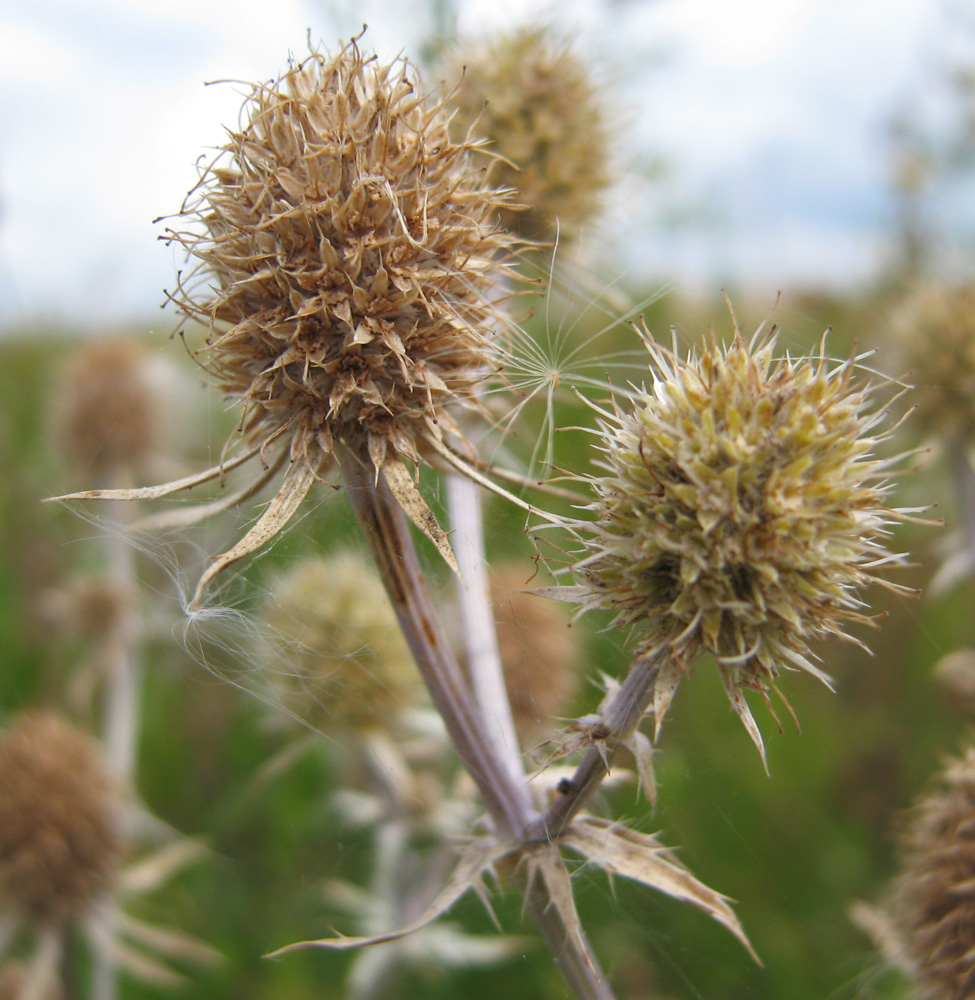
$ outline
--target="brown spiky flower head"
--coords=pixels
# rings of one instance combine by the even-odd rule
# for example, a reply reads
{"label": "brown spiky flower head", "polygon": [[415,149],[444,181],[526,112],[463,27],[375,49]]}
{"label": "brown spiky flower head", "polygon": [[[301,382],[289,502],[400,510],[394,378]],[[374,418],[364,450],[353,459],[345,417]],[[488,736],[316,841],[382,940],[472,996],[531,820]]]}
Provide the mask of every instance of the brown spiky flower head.
{"label": "brown spiky flower head", "polygon": [[42,926],[59,925],[83,916],[114,883],[123,850],[119,824],[119,796],[93,740],[53,712],[27,712],[18,717],[0,739],[0,905],[10,907],[18,917]]}
{"label": "brown spiky flower head", "polygon": [[809,659],[809,640],[828,633],[842,635],[847,624],[867,621],[856,590],[877,578],[876,567],[899,559],[884,545],[889,523],[907,513],[889,508],[884,474],[892,462],[874,456],[884,413],[871,406],[871,389],[860,376],[854,359],[834,365],[822,354],[811,360],[776,359],[774,337],[758,333],[749,343],[738,332],[729,346],[712,345],[684,359],[655,343],[643,332],[651,363],[649,388],[632,392],[627,407],[616,401],[601,411],[601,474],[593,477],[595,522],[583,523],[587,553],[576,568],[581,585],[569,595],[586,607],[603,607],[616,612],[615,624],[632,627],[638,639],[638,655],[667,652],[655,689],[654,712],[658,728],[684,670],[699,652],[714,655],[730,701],[761,751],[761,738],[741,690],[749,687],[766,697],[781,667],[799,668],[828,679]]}
{"label": "brown spiky flower head", "polygon": [[898,838],[901,851],[900,871],[888,909],[898,952],[893,957],[911,973],[923,996],[932,1000],[964,1000],[975,995],[975,805],[975,749],[969,748],[961,757],[949,760],[911,810]]}
{"label": "brown spiky flower head", "polygon": [[929,430],[947,434],[967,444],[975,438],[975,283],[951,285],[929,284],[915,290],[897,305],[890,318],[890,324],[903,357],[903,362],[917,388],[918,419]]}
{"label": "brown spiky flower head", "polygon": [[489,150],[499,158],[493,175],[498,182],[514,188],[525,211],[503,213],[504,224],[528,239],[550,239],[558,228],[563,236],[573,236],[595,216],[610,180],[609,155],[611,145],[606,112],[589,68],[551,29],[536,26],[515,28],[484,45],[470,47],[456,58],[453,76],[460,80],[450,102],[457,110],[455,130],[470,129],[490,142]]}
{"label": "brown spiky flower head", "polygon": [[451,141],[444,105],[419,93],[413,67],[403,59],[385,65],[364,55],[354,40],[333,58],[315,52],[272,83],[255,85],[246,100],[241,126],[207,168],[180,216],[189,226],[164,238],[185,248],[198,263],[191,275],[182,278],[173,298],[187,319],[201,321],[210,331],[202,356],[222,390],[243,405],[241,424],[246,443],[276,470],[287,465],[285,481],[254,534],[233,550],[234,560],[262,544],[291,516],[340,445],[385,478],[416,522],[442,542],[404,467],[431,455],[444,462],[471,456],[453,413],[458,406],[476,406],[476,388],[489,374],[502,321],[498,289],[514,239],[496,226],[506,195],[486,184],[486,163],[472,159],[478,142]]}
{"label": "brown spiky flower head", "polygon": [[131,480],[142,472],[159,447],[162,435],[162,401],[148,352],[134,338],[106,337],[91,342],[80,348],[65,367],[55,388],[52,411],[54,437],[65,459],[81,476],[119,481]]}

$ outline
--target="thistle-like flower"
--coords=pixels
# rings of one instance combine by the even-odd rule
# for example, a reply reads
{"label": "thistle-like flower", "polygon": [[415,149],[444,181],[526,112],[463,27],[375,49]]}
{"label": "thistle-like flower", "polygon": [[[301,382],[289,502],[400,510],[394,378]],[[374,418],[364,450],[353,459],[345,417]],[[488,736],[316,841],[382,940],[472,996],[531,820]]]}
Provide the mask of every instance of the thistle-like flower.
{"label": "thistle-like flower", "polygon": [[579,682],[579,651],[576,634],[568,628],[568,621],[561,609],[525,590],[527,573],[515,563],[495,567],[492,575],[491,592],[500,657],[507,691],[517,732],[524,746],[528,747],[555,724],[554,719],[566,710]]}
{"label": "thistle-like flower", "polygon": [[22,919],[41,926],[57,926],[76,919],[93,908],[99,898],[111,890],[117,876],[122,853],[119,795],[91,739],[51,713],[26,713],[0,739],[0,900]]}
{"label": "thistle-like flower", "polygon": [[775,338],[760,332],[748,343],[738,331],[729,347],[710,346],[684,360],[654,342],[644,330],[644,340],[651,357],[650,388],[632,392],[628,407],[600,408],[602,473],[590,479],[597,496],[594,522],[580,522],[588,550],[576,567],[580,585],[566,594],[587,609],[601,607],[616,612],[615,625],[632,627],[638,638],[638,656],[668,651],[654,690],[654,717],[658,728],[684,671],[699,652],[714,655],[729,699],[761,751],[762,741],[741,690],[750,687],[767,699],[780,667],[798,667],[829,683],[827,676],[810,660],[809,640],[827,634],[843,635],[848,624],[869,622],[856,591],[878,578],[876,568],[901,559],[885,547],[888,525],[909,512],[888,507],[885,472],[896,459],[880,459],[873,452],[888,432],[878,431],[886,413],[871,406],[872,389],[858,374],[855,358],[834,366],[823,353],[811,360],[775,359]]}
{"label": "thistle-like flower", "polygon": [[161,398],[147,351],[131,338],[109,337],[90,342],[78,351],[62,372],[54,395],[53,432],[60,449],[71,466],[90,478],[128,479],[142,471],[161,442]]}
{"label": "thistle-like flower", "polygon": [[412,658],[382,584],[372,564],[354,553],[346,552],[328,558],[309,558],[290,569],[275,585],[266,606],[265,618],[274,631],[269,646],[274,676],[287,707],[301,720],[327,731],[338,727],[355,732],[387,726],[396,711],[415,702],[416,674]]}
{"label": "thistle-like flower", "polygon": [[975,749],[969,748],[960,758],[950,759],[915,805],[898,837],[901,850],[900,872],[887,910],[896,945],[896,954],[890,956],[909,971],[924,996],[933,1000],[962,1000],[975,992],[975,777]]}
{"label": "thistle-like flower", "polygon": [[927,429],[947,433],[964,444],[970,443],[975,435],[975,283],[951,285],[923,285],[898,304],[890,319],[891,328],[904,359],[904,365],[917,387],[918,418]]}
{"label": "thistle-like flower", "polygon": [[[165,236],[199,262],[171,296],[186,320],[198,320],[210,330],[202,356],[221,390],[242,404],[241,428],[246,446],[211,470],[171,484],[124,493],[126,499],[153,498],[211,480],[256,455],[267,463],[264,474],[244,492],[210,507],[212,511],[249,495],[287,466],[278,494],[246,537],[211,565],[195,595],[224,567],[262,546],[292,517],[315,481],[325,475],[338,449],[386,481],[401,507],[451,560],[449,544],[403,463],[430,459],[478,475],[468,464],[475,456],[454,416],[458,407],[477,408],[477,387],[491,374],[504,321],[497,292],[515,239],[496,224],[507,194],[486,184],[486,166],[472,160],[479,142],[450,139],[444,104],[418,95],[414,69],[405,59],[385,65],[363,55],[354,40],[332,59],[316,52],[272,83],[255,85],[245,103],[242,126],[205,170],[179,216],[189,227]],[[123,496],[122,491],[97,491],[74,496]]]}
{"label": "thistle-like flower", "polygon": [[505,211],[504,224],[528,239],[546,239],[555,235],[557,228],[563,236],[574,236],[596,213],[610,180],[609,157],[610,145],[606,114],[589,70],[565,42],[559,42],[547,28],[521,27],[457,57],[459,83],[450,101],[457,110],[457,127],[468,128],[491,142],[490,151],[498,156],[496,180],[514,189],[526,211]]}

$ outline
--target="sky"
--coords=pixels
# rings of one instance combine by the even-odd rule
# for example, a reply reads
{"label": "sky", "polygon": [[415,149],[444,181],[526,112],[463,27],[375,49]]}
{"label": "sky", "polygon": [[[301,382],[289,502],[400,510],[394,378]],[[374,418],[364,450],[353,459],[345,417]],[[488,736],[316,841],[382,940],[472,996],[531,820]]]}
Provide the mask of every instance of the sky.
{"label": "sky", "polygon": [[[646,281],[703,286],[734,283],[765,288],[801,283],[847,287],[875,274],[890,240],[891,207],[883,142],[885,121],[929,79],[947,29],[940,0],[634,0],[565,0],[555,6],[524,0],[456,0],[459,33],[477,38],[519,20],[553,17],[593,65],[621,131],[615,156],[621,177],[603,225],[593,230],[591,247],[609,256],[609,268]],[[284,70],[289,53],[303,54],[309,37],[331,47],[369,23],[366,43],[385,56],[422,51],[439,0],[274,0],[235,0],[42,0],[16,5],[0,0],[0,329],[41,321],[93,329],[115,328],[136,317],[153,320],[182,259],[157,239],[164,225],[152,220],[176,212],[196,177],[196,160],[223,141],[223,126],[236,124],[246,84],[209,82],[269,80]],[[663,179],[643,168],[649,161],[664,163]]]}

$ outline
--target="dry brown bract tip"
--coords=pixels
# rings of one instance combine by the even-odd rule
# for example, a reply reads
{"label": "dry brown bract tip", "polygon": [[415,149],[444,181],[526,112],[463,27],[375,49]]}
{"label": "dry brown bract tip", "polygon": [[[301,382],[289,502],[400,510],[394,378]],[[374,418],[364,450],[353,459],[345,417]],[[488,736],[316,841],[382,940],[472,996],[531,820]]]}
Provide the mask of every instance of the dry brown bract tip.
{"label": "dry brown bract tip", "polygon": [[[210,332],[201,357],[221,390],[242,404],[242,446],[218,468],[165,486],[124,493],[126,499],[154,498],[216,478],[233,466],[258,455],[266,467],[251,492],[287,467],[279,492],[248,536],[212,564],[195,595],[224,567],[260,547],[283,527],[341,448],[386,480],[402,508],[450,560],[450,546],[404,464],[430,460],[479,476],[469,464],[474,455],[455,418],[457,408],[476,408],[478,386],[491,375],[505,319],[498,305],[514,239],[496,226],[507,195],[486,185],[485,167],[472,159],[478,142],[450,140],[444,105],[418,94],[414,69],[405,59],[385,65],[363,55],[354,40],[333,58],[315,52],[272,83],[254,85],[242,111],[243,124],[204,171],[180,215],[188,226],[165,236],[198,261],[171,297],[186,319],[200,321]],[[74,496],[122,496],[101,491]]]}

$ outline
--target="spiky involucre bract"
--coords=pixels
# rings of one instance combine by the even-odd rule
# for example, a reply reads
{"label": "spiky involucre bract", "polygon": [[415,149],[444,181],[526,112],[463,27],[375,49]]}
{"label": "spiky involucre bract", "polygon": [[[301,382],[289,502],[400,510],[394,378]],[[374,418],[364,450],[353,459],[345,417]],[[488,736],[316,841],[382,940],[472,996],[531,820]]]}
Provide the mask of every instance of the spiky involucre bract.
{"label": "spiky involucre bract", "polygon": [[915,805],[898,837],[901,854],[900,870],[888,911],[896,934],[899,957],[910,970],[923,995],[934,1000],[960,1000],[971,996],[975,987],[975,773],[975,749],[969,747],[961,757],[950,759]]}
{"label": "spiky involucre bract", "polygon": [[328,461],[336,438],[369,455],[378,470],[388,455],[418,460],[423,440],[457,430],[447,407],[472,401],[476,385],[484,378],[501,319],[495,301],[510,238],[495,227],[504,194],[486,186],[484,169],[471,161],[472,143],[450,140],[444,107],[416,94],[413,68],[405,59],[385,65],[363,55],[354,41],[332,59],[316,52],[271,84],[254,86],[243,111],[246,122],[203,173],[194,201],[181,213],[204,230],[170,234],[200,262],[193,276],[182,281],[174,299],[185,315],[209,326],[209,363],[223,390],[245,403],[244,429],[250,440],[262,443],[285,431],[293,458],[318,470]]}
{"label": "spiky involucre bract", "polygon": [[714,653],[731,702],[761,748],[761,741],[739,689],[752,687],[765,695],[781,666],[796,666],[827,679],[808,657],[809,639],[829,633],[841,634],[847,623],[866,621],[856,590],[875,579],[874,567],[896,559],[885,546],[886,525],[903,514],[888,507],[884,472],[890,463],[873,455],[883,414],[870,404],[871,388],[858,376],[854,360],[832,365],[823,354],[812,360],[775,359],[773,338],[757,336],[749,344],[738,333],[729,347],[712,346],[683,360],[643,335],[652,360],[650,388],[634,393],[629,409],[615,404],[601,416],[602,475],[594,476],[596,522],[587,524],[587,556],[578,564],[584,606],[616,610],[616,624],[635,628],[641,654],[668,646],[671,656],[657,683],[656,710],[658,724],[684,668],[700,651]]}
{"label": "spiky involucre bract", "polygon": [[609,153],[611,146],[606,113],[589,69],[564,41],[558,40],[550,29],[538,27],[524,27],[502,34],[487,44],[464,51],[454,60],[459,83],[450,101],[458,110],[455,129],[470,128],[490,142],[489,150],[499,157],[493,178],[515,189],[524,211],[505,211],[504,224],[529,239],[548,239],[558,231],[565,236],[573,236],[596,215],[610,180]]}

